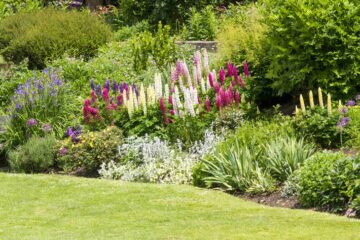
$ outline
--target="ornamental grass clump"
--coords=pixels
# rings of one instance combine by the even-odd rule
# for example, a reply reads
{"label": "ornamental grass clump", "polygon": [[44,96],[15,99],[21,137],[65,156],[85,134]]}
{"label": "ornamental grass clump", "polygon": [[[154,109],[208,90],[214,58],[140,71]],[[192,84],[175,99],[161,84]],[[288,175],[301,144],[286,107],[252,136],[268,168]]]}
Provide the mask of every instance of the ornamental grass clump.
{"label": "ornamental grass clump", "polygon": [[50,132],[56,136],[61,137],[69,122],[72,121],[72,117],[77,110],[76,105],[76,100],[69,90],[63,79],[58,74],[56,70],[49,68],[39,73],[35,73],[33,78],[28,79],[24,84],[19,84],[11,101],[6,110],[7,118],[4,134],[0,137],[5,143],[5,149],[10,149],[24,143],[32,136],[42,136]]}

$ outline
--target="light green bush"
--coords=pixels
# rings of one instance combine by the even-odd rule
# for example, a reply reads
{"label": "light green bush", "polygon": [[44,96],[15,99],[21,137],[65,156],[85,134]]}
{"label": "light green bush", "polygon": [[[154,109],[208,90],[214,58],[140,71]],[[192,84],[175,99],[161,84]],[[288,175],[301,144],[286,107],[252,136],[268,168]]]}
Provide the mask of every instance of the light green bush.
{"label": "light green bush", "polygon": [[111,35],[110,28],[95,16],[86,12],[68,11],[62,11],[49,8],[33,12],[23,13],[19,13],[8,17],[1,21],[0,26],[0,53],[4,56],[6,60],[17,63],[28,57],[29,61],[30,68],[43,68],[48,60],[52,60],[60,57],[66,52],[72,56],[82,56],[85,58],[93,57],[97,52],[98,47],[104,44],[110,39]]}
{"label": "light green bush", "polygon": [[28,140],[25,144],[20,146],[15,150],[10,151],[8,155],[8,159],[11,169],[12,170],[17,172],[34,173],[44,172],[46,170],[50,167],[54,165],[54,148],[56,141],[54,137],[50,135],[43,137],[33,137]]}

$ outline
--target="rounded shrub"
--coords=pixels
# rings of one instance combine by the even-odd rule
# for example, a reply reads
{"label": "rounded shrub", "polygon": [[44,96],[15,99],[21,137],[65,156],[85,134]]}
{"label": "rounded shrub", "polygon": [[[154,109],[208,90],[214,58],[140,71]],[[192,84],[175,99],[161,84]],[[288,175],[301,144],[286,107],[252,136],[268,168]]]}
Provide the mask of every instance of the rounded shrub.
{"label": "rounded shrub", "polygon": [[81,56],[88,58],[96,54],[98,47],[108,41],[111,37],[111,29],[97,17],[86,12],[56,10],[51,8],[48,8],[32,12],[19,13],[4,19],[0,24],[0,53],[4,56],[6,60],[18,63],[27,57],[29,61],[30,68],[43,68],[47,60],[52,60],[61,57],[65,52],[72,56]]}
{"label": "rounded shrub", "polygon": [[336,212],[340,212],[345,210],[353,198],[360,194],[360,188],[358,183],[360,179],[360,157],[352,158],[347,156],[342,153],[335,153],[326,151],[324,152],[319,152],[308,159],[298,173],[298,187],[299,199],[302,205],[306,207],[315,207]]}
{"label": "rounded shrub", "polygon": [[118,147],[122,142],[122,133],[120,129],[116,127],[109,127],[101,131],[85,133],[75,138],[69,138],[61,142],[58,147],[57,160],[58,165],[66,172],[76,172],[87,175],[95,173],[100,167],[101,163],[107,163],[111,161],[119,162]]}
{"label": "rounded shrub", "polygon": [[50,135],[45,137],[33,137],[28,140],[25,144],[20,146],[15,150],[9,151],[8,158],[9,164],[12,170],[17,172],[34,173],[44,172],[46,170],[54,164],[54,148],[56,141],[53,136]]}

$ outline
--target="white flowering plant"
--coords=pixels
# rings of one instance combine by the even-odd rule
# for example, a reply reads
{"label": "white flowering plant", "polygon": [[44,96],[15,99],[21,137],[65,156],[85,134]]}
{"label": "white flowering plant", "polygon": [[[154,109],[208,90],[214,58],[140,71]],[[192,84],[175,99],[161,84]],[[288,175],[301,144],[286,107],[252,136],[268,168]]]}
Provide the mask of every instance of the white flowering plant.
{"label": "white flowering plant", "polygon": [[208,130],[205,134],[204,141],[195,142],[188,152],[183,152],[183,144],[179,141],[176,146],[171,147],[169,143],[158,138],[151,138],[147,136],[143,137],[130,137],[126,139],[124,144],[120,145],[118,149],[119,158],[122,159],[121,163],[110,162],[102,164],[99,173],[103,178],[112,179],[117,179],[125,181],[133,181],[161,183],[189,184],[192,180],[192,171],[196,163],[205,155],[214,151],[216,144],[222,140],[224,136],[218,136],[213,132]]}

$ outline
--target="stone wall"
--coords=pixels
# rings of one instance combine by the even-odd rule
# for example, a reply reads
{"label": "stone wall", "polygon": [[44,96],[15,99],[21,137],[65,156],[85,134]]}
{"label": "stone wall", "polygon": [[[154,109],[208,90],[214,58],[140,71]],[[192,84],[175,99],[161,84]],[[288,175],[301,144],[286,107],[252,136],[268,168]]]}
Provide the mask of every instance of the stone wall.
{"label": "stone wall", "polygon": [[199,49],[205,48],[210,52],[216,52],[217,50],[217,42],[215,41],[176,41],[176,44],[180,45],[182,44],[186,44],[193,45],[196,50],[201,50]]}

